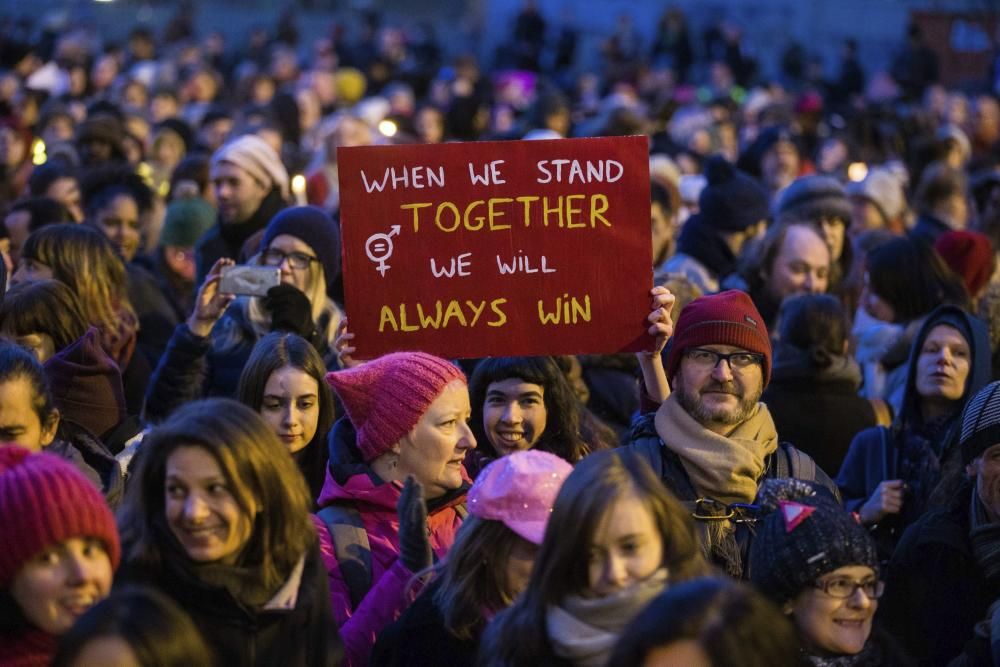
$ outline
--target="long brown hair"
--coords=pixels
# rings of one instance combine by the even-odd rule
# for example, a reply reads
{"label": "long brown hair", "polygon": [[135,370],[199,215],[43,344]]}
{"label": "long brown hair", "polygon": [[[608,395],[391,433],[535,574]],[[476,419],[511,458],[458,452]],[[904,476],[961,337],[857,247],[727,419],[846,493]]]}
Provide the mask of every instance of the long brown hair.
{"label": "long brown hair", "polygon": [[644,460],[634,453],[626,450],[608,450],[590,455],[578,463],[563,485],[556,499],[527,590],[512,606],[497,616],[486,632],[482,656],[493,656],[489,664],[506,665],[534,664],[553,653],[546,632],[546,612],[549,607],[558,606],[569,596],[582,594],[589,586],[588,558],[591,542],[601,521],[619,499],[634,493],[651,513],[663,543],[663,564],[668,570],[671,582],[683,581],[706,573],[708,569],[698,544],[693,521],[683,507],[666,489]]}
{"label": "long brown hair", "polygon": [[104,331],[116,331],[123,313],[135,320],[135,313],[127,297],[125,267],[111,244],[101,232],[83,225],[71,224],[56,224],[46,226],[32,233],[25,242],[21,255],[22,259],[30,259],[50,268],[55,279],[67,285],[78,298],[82,313],[89,323]]}
{"label": "long brown hair", "polygon": [[440,585],[434,596],[434,602],[442,614],[446,631],[461,639],[469,640],[485,626],[484,612],[495,613],[507,608],[516,597],[506,576],[506,565],[513,549],[523,539],[501,522],[469,516],[462,524],[441,568]]}
{"label": "long brown hair", "polygon": [[162,532],[155,527],[165,521],[165,477],[168,458],[176,449],[186,446],[201,446],[213,456],[222,470],[241,509],[252,517],[254,507],[265,509],[258,514],[250,537],[239,557],[238,566],[257,569],[262,586],[274,591],[285,581],[300,558],[318,540],[309,515],[311,503],[305,482],[286,449],[259,415],[250,408],[231,399],[216,398],[192,402],[182,407],[146,437],[133,465],[137,468],[127,490],[119,519],[127,561],[157,571],[164,560],[164,545],[160,544]]}

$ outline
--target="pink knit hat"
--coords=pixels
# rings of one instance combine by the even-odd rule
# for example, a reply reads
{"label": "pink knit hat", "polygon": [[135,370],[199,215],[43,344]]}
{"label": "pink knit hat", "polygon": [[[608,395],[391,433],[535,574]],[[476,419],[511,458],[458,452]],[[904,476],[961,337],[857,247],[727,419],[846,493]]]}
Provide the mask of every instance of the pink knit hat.
{"label": "pink knit hat", "polygon": [[541,545],[552,508],[561,486],[572,470],[572,465],[552,453],[535,450],[517,451],[493,462],[482,470],[468,493],[468,509],[470,514],[482,519],[500,521],[520,536],[537,545]]}
{"label": "pink knit hat", "polygon": [[357,433],[357,444],[366,462],[370,462],[386,452],[405,435],[411,431],[428,408],[450,382],[457,380],[467,383],[464,373],[452,363],[430,354],[419,352],[398,352],[383,356],[351,369],[328,373],[325,378],[338,395]]}
{"label": "pink knit hat", "polygon": [[104,499],[94,485],[69,463],[58,456],[46,453],[35,453],[15,445],[0,445],[0,545],[0,589],[6,589],[13,578],[26,562],[47,548],[74,537],[95,537],[103,542],[115,570],[120,559],[120,544],[114,518]]}

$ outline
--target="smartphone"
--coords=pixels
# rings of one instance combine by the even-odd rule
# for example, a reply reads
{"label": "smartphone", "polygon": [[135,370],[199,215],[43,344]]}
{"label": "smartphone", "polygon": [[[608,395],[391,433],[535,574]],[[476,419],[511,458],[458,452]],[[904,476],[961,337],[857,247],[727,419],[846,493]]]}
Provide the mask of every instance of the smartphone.
{"label": "smartphone", "polygon": [[219,292],[230,294],[252,296],[265,296],[270,288],[280,284],[280,267],[275,267],[244,265],[236,265],[222,268]]}

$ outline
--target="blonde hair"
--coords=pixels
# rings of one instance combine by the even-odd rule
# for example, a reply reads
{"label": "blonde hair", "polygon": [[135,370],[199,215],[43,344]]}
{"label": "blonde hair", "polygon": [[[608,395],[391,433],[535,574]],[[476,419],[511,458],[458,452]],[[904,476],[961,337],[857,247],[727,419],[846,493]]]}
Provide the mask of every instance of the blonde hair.
{"label": "blonde hair", "polygon": [[[320,328],[319,333],[328,348],[332,350],[342,313],[338,306],[327,296],[325,273],[321,262],[311,262],[308,271],[306,288],[304,292],[311,304],[313,322]],[[263,306],[261,297],[249,297],[238,302],[258,339],[270,333],[270,315]],[[263,261],[260,253],[248,259],[248,264],[262,265]]]}
{"label": "blonde hair", "polygon": [[101,232],[83,225],[71,224],[57,224],[46,226],[32,233],[25,242],[21,257],[40,263],[51,269],[54,278],[69,287],[78,299],[82,313],[88,322],[104,331],[115,331],[123,317],[135,320],[136,316],[126,292],[126,271],[124,263]]}

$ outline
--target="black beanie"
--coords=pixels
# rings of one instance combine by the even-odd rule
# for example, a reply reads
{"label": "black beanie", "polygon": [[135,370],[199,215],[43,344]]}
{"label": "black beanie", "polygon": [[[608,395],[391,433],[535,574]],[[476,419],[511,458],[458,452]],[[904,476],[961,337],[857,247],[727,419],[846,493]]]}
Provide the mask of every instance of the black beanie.
{"label": "black beanie", "polygon": [[741,232],[769,217],[768,197],[765,191],[754,179],[738,170],[721,156],[714,156],[708,161],[705,168],[706,185],[699,197],[699,215],[703,223],[710,228],[720,232]]}
{"label": "black beanie", "polygon": [[963,412],[961,422],[960,442],[963,464],[967,465],[980,456],[990,447],[995,444],[1000,444],[1000,380],[985,386],[969,400]]}
{"label": "black beanie", "polygon": [[324,269],[324,276],[327,286],[326,293],[332,298],[332,287],[340,274],[340,234],[339,225],[323,210],[314,206],[298,206],[284,209],[272,219],[265,230],[259,251],[264,252],[278,235],[288,235],[298,238],[311,248]]}
{"label": "black beanie", "polygon": [[879,575],[879,562],[874,541],[853,515],[844,510],[832,495],[824,488],[805,481],[793,479],[768,479],[761,485],[756,502],[770,512],[758,524],[750,555],[750,580],[760,591],[779,605],[791,600],[825,574],[846,566],[869,566]]}

